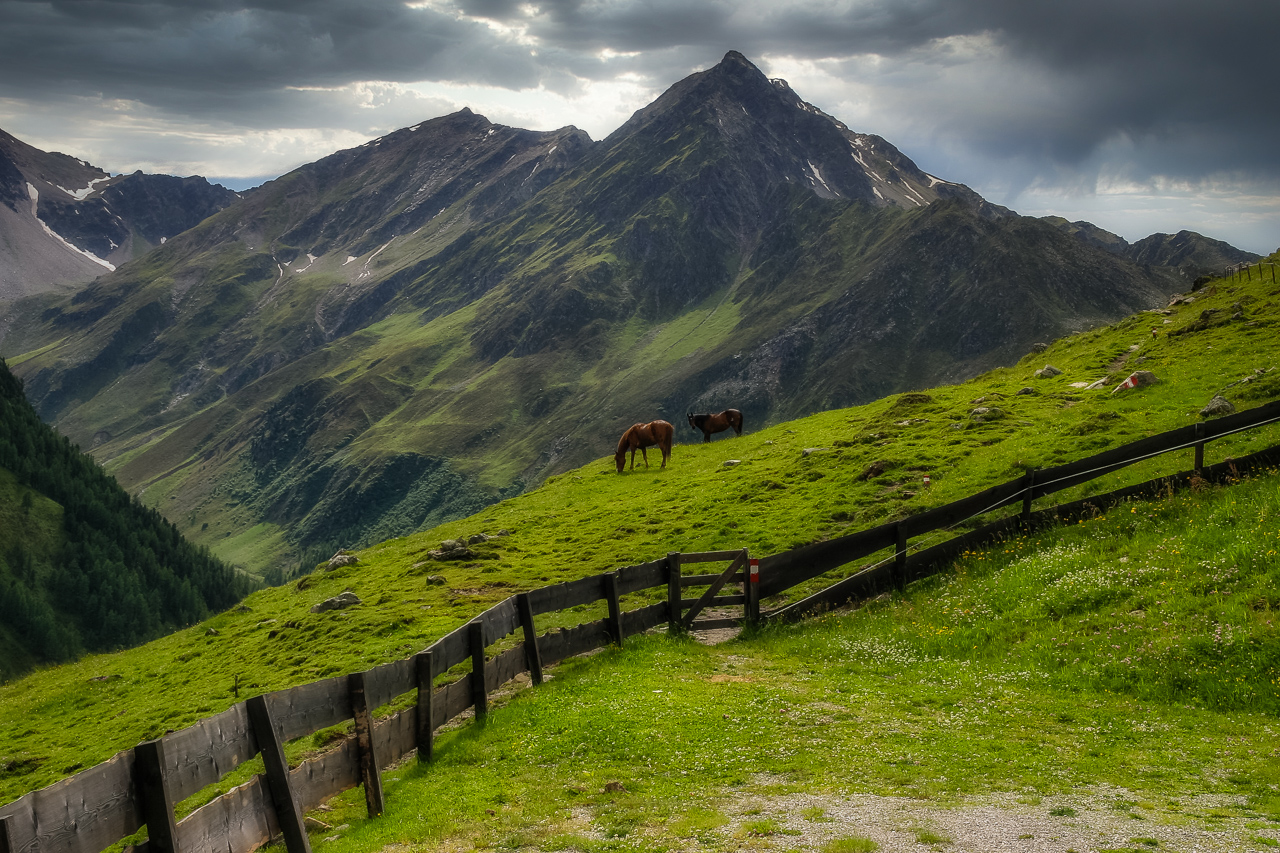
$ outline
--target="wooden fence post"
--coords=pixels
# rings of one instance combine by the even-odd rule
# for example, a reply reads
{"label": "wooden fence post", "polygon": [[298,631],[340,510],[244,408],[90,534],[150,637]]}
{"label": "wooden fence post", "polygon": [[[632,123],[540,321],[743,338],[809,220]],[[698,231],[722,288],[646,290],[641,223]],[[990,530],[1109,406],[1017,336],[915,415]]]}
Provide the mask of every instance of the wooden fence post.
{"label": "wooden fence post", "polygon": [[624,636],[618,582],[618,575],[616,571],[604,574],[604,579],[609,616],[609,627],[614,643],[619,646],[623,645]]}
{"label": "wooden fence post", "polygon": [[269,792],[288,853],[310,853],[311,849],[301,810],[290,785],[289,767],[279,735],[274,725],[265,694],[246,699],[246,709],[264,762]]}
{"label": "wooden fence post", "polygon": [[537,636],[532,607],[527,593],[519,593],[516,597],[517,609],[523,632],[526,662],[530,672],[532,685],[540,685],[543,681],[541,655],[537,645]]}
{"label": "wooden fence post", "polygon": [[384,812],[384,803],[379,764],[377,760],[372,737],[373,723],[365,689],[365,675],[362,671],[348,675],[348,685],[355,731],[361,779],[365,790],[365,795],[368,817],[379,817]]}
{"label": "wooden fence post", "polygon": [[415,655],[415,673],[417,684],[417,714],[416,727],[417,753],[419,762],[428,762],[433,758],[435,721],[434,696],[434,678],[433,653],[428,650]]}
{"label": "wooden fence post", "polygon": [[135,748],[135,775],[138,791],[141,797],[143,818],[148,830],[149,848],[154,848],[157,853],[180,853],[173,798],[166,781],[164,748],[161,738],[138,744]]}
{"label": "wooden fence post", "polygon": [[1028,469],[1024,476],[1024,487],[1023,504],[1021,518],[1021,523],[1024,530],[1029,526],[1031,517],[1033,496],[1033,491],[1035,483],[1035,469]]}
{"label": "wooden fence post", "polygon": [[747,576],[743,585],[744,599],[744,621],[750,626],[758,625],[760,618],[759,580],[759,558],[748,558]]}
{"label": "wooden fence post", "polygon": [[471,685],[476,720],[480,721],[487,715],[488,705],[487,700],[485,648],[485,627],[482,621],[477,620],[470,623],[468,632],[471,649],[472,662]]}
{"label": "wooden fence post", "polygon": [[1194,447],[1194,461],[1193,470],[1198,474],[1202,470],[1204,462],[1204,448],[1205,444],[1203,438],[1205,431],[1205,425],[1202,421],[1195,424],[1195,436],[1197,441]]}
{"label": "wooden fence post", "polygon": [[667,554],[668,606],[668,635],[683,633],[683,627],[681,617],[681,572],[680,553],[671,551]]}

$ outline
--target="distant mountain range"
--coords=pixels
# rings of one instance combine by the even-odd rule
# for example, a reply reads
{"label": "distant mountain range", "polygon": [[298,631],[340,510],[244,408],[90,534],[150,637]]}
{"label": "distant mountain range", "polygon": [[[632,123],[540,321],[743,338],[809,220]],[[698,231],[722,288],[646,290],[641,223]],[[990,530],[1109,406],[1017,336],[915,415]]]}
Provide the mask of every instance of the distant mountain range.
{"label": "distant mountain range", "polygon": [[0,130],[0,276],[0,302],[52,290],[74,290],[123,263],[141,255],[239,199],[237,193],[198,177],[134,174],[113,176],[83,161],[63,154],[43,152]]}
{"label": "distant mountain range", "polygon": [[[466,110],[422,123],[307,165],[265,185],[68,296],[43,294],[9,304],[0,344],[40,412],[196,539],[259,573],[452,518],[609,452],[626,426],[662,416],[691,441],[684,413],[736,407],[746,414],[746,428],[970,376],[1017,359],[1037,344],[1160,305],[1203,273],[1256,256],[1187,232],[1129,243],[1085,223],[1028,218],[987,202],[967,187],[927,174],[883,138],[854,132],[733,51],[715,67],[683,79],[601,142],[574,128],[538,133],[496,125]],[[92,176],[56,179],[82,189]]]}

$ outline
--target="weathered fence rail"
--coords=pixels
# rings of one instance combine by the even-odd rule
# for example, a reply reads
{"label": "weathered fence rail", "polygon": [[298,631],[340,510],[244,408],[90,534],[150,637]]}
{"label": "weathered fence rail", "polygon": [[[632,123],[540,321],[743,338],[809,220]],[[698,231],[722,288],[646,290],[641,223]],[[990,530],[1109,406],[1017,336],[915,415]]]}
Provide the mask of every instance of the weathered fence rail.
{"label": "weathered fence rail", "polygon": [[[524,671],[540,684],[543,667],[667,624],[674,631],[800,616],[924,576],[966,549],[1030,525],[1077,517],[1115,502],[1187,484],[1194,478],[1217,481],[1280,462],[1280,447],[1205,467],[1204,444],[1216,438],[1280,421],[1280,401],[1213,421],[1173,430],[1058,467],[1028,472],[1021,478],[894,522],[755,561],[744,551],[681,554],[519,594],[497,604],[416,655],[367,670],[254,697],[187,728],[120,753],[101,764],[0,807],[0,853],[97,853],[146,828],[148,839],[137,846],[139,853],[246,853],[281,835],[290,853],[310,851],[303,815],[337,793],[363,784],[370,815],[382,813],[381,769],[416,751],[420,760],[430,760],[437,729],[470,710],[479,718],[487,712],[488,695]],[[1192,470],[1033,513],[1033,501],[1150,457],[1191,448],[1195,455]],[[796,603],[762,614],[759,601],[889,548],[894,555]],[[282,744],[352,720],[354,733],[332,751],[289,767]],[[260,754],[266,771],[177,820],[174,807]],[[540,615],[606,601],[608,617],[539,635],[534,621]],[[911,540],[1021,502],[1022,512],[911,552]],[[667,599],[624,612],[621,596],[667,587]],[[416,702],[386,718],[374,720],[370,711],[412,692]],[[697,619],[708,606],[742,606],[742,619]],[[716,574],[685,575],[683,565],[729,561],[728,568]],[[453,682],[436,686],[437,677],[468,661],[472,671]],[[487,648],[519,632],[520,642],[488,658]],[[707,586],[698,598],[684,598],[684,588]],[[730,585],[741,585],[738,594],[721,594]]]}

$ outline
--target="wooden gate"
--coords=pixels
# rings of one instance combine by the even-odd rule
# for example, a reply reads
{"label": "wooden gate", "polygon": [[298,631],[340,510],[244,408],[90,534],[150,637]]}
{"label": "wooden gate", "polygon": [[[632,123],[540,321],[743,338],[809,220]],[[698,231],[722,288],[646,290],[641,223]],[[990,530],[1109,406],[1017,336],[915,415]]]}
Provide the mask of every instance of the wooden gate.
{"label": "wooden gate", "polygon": [[[669,630],[676,632],[732,627],[755,623],[759,621],[758,561],[750,559],[747,549],[727,551],[690,553],[671,553],[667,554],[668,572],[668,606],[670,615]],[[743,608],[741,617],[698,620],[698,616],[709,606],[738,606]],[[683,565],[729,561],[729,566],[719,574],[685,575],[682,570]],[[708,587],[699,598],[683,598],[685,587]],[[738,594],[719,595],[727,583],[739,587]]]}

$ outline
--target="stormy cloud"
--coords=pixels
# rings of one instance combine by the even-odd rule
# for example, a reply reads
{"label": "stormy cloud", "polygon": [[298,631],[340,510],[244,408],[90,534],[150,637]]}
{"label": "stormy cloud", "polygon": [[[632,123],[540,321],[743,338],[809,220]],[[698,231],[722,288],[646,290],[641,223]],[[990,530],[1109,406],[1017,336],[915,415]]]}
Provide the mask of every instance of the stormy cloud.
{"label": "stormy cloud", "polygon": [[1130,239],[1187,227],[1262,253],[1280,247],[1280,159],[1275,150],[1280,101],[1264,39],[1280,26],[1280,5],[1271,0],[1080,0],[1066,5],[1009,0],[735,0],[729,3],[694,0],[421,0],[260,0],[67,0],[56,2],[0,0],[0,126],[34,145],[80,156],[106,169],[189,172],[250,182],[432,116],[467,106],[495,121],[539,129],[575,124],[600,139],[677,80],[738,49],[770,76],[785,77],[800,95],[854,128],[887,137],[927,170],[1024,212],[1090,219]]}

